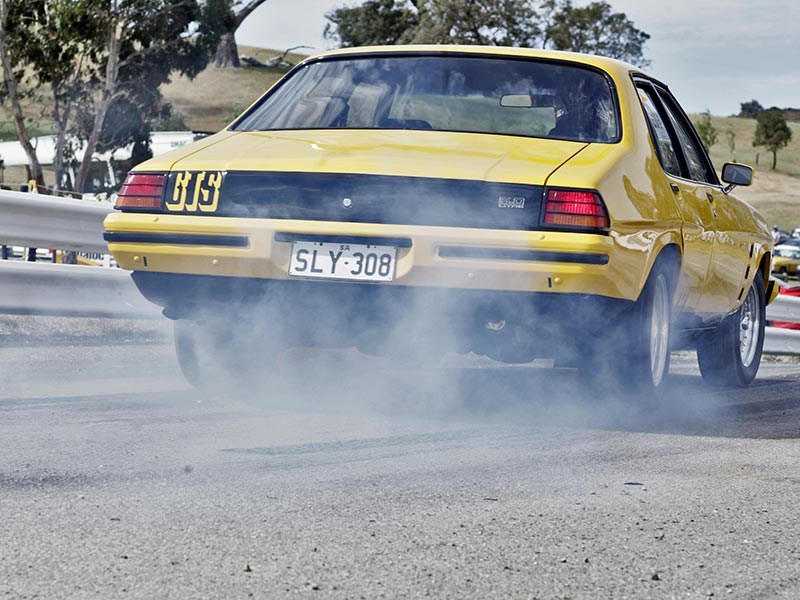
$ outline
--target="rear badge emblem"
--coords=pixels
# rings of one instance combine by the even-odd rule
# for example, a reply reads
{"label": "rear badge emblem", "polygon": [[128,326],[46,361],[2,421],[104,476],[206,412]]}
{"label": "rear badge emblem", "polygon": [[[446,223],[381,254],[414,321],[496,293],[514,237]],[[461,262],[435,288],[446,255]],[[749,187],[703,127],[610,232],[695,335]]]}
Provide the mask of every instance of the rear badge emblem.
{"label": "rear badge emblem", "polygon": [[500,196],[498,200],[498,208],[508,208],[523,209],[525,205],[526,199],[525,197]]}
{"label": "rear badge emblem", "polygon": [[342,200],[342,204],[344,208],[350,208],[352,205],[352,199],[350,198],[345,198]]}

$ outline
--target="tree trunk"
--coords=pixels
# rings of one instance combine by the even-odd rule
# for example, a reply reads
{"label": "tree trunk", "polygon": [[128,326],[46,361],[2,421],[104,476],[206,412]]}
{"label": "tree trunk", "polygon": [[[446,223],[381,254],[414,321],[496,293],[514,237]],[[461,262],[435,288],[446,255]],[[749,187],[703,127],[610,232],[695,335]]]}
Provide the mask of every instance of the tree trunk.
{"label": "tree trunk", "polygon": [[223,34],[220,39],[214,58],[214,65],[218,68],[231,67],[238,68],[241,66],[238,54],[238,49],[233,32]]}
{"label": "tree trunk", "polygon": [[32,178],[36,180],[37,186],[44,188],[45,184],[42,169],[29,135],[25,126],[25,121],[20,102],[16,79],[13,72],[6,42],[6,25],[8,14],[8,1],[0,0],[0,57],[7,94],[11,106],[13,119],[18,139],[28,157]]}
{"label": "tree trunk", "polygon": [[776,169],[777,157],[777,151],[773,151],[773,157],[772,166],[772,170],[774,170]]}
{"label": "tree trunk", "polygon": [[213,60],[215,67],[222,68],[230,66],[236,68],[241,67],[238,54],[238,48],[234,36],[235,31],[248,16],[267,0],[249,0],[246,5],[233,15],[234,19],[234,24],[232,29],[228,32],[222,35]]}
{"label": "tree trunk", "polygon": [[56,132],[55,154],[53,163],[55,176],[54,193],[64,189],[64,159],[68,121],[69,123],[70,106],[65,107],[62,113],[61,104],[55,90],[53,91]]}
{"label": "tree trunk", "polygon": [[121,24],[113,21],[110,26],[108,41],[108,55],[105,72],[105,79],[100,98],[97,104],[94,121],[75,181],[75,191],[83,193],[85,189],[93,154],[98,143],[109,107],[114,100],[119,72],[119,56],[123,29]]}

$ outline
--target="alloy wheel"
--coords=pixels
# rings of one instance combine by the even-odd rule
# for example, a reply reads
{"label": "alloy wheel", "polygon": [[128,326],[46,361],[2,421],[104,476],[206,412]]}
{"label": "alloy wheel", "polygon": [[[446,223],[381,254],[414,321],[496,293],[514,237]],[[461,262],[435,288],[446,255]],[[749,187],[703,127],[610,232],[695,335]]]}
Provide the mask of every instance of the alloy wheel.
{"label": "alloy wheel", "polygon": [[669,295],[666,278],[663,274],[659,274],[654,283],[650,324],[650,364],[652,382],[655,387],[660,384],[665,374],[669,353],[670,308]]}
{"label": "alloy wheel", "polygon": [[739,312],[739,347],[741,362],[744,367],[749,367],[752,363],[757,352],[758,342],[758,338],[761,322],[759,299],[754,286],[751,287],[743,304]]}

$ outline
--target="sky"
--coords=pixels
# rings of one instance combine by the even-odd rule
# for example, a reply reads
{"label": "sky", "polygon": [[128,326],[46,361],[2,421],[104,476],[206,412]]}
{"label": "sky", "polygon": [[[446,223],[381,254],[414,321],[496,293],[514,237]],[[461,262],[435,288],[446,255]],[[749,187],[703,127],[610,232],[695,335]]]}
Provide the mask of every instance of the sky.
{"label": "sky", "polygon": [[[667,85],[688,112],[695,113],[708,109],[715,115],[738,114],[740,103],[756,98],[763,106],[800,107],[800,0],[608,0],[615,11],[625,13],[637,27],[651,35],[645,47],[645,56],[652,61],[648,71]],[[278,49],[299,45],[313,46],[311,53],[333,47],[322,35],[326,21],[323,14],[337,7],[360,5],[359,0],[268,0],[246,19],[237,32],[236,39],[239,44]],[[576,1],[577,6],[588,2]]]}

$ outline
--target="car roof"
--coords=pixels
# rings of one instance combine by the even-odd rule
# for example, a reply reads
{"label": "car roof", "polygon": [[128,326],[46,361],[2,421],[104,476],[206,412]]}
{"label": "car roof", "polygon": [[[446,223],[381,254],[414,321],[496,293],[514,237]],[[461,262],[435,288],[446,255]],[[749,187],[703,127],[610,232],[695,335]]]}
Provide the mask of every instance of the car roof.
{"label": "car roof", "polygon": [[396,45],[394,46],[371,46],[337,49],[321,53],[304,60],[301,64],[331,57],[360,56],[380,54],[390,55],[415,53],[428,54],[467,54],[516,58],[532,58],[567,61],[595,67],[618,76],[626,76],[632,72],[645,74],[643,70],[631,64],[616,59],[595,55],[571,52],[526,48],[495,46],[451,45]]}

